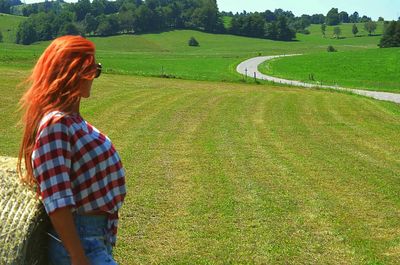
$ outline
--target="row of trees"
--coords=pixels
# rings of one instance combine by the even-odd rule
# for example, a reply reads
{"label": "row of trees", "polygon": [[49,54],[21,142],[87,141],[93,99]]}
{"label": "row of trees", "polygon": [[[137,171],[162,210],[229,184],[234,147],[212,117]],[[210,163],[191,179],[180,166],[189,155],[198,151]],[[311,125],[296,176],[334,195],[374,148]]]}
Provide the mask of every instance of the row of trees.
{"label": "row of trees", "polygon": [[[341,23],[362,23],[371,21],[373,20],[369,17],[365,16],[365,15],[361,17],[360,16],[358,12],[354,12],[353,14],[349,15],[347,12],[343,11],[339,12],[337,8],[332,8],[327,14],[325,18],[325,22],[324,23],[331,26],[337,25]],[[384,20],[381,16],[378,21]]]}
{"label": "row of trees", "polygon": [[[374,33],[377,28],[377,23],[372,21],[369,21],[364,23],[364,28],[369,34],[369,36],[371,36],[373,32]],[[340,36],[342,32],[340,27],[338,26],[337,26],[333,28],[333,37],[336,38],[340,38]],[[352,34],[356,37],[359,31],[359,30],[356,24],[353,24],[352,29]],[[323,36],[325,37],[326,35],[326,24],[322,24],[321,27],[321,31]]]}
{"label": "row of trees", "polygon": [[146,0],[145,2],[141,0],[119,0],[115,2],[110,2],[106,0],[81,0],[76,3],[63,3],[61,10],[51,9],[57,5],[49,5],[50,9],[45,12],[32,13],[29,18],[20,25],[17,34],[17,43],[28,44],[40,40],[48,40],[65,33],[73,32],[77,32],[84,35],[99,35],[103,36],[124,33],[139,33],[175,29],[197,29],[215,33],[220,33],[224,32],[224,25],[215,0]]}
{"label": "row of trees", "polygon": [[265,18],[259,13],[253,13],[243,16],[233,17],[231,22],[231,26],[229,30],[231,34],[244,36],[264,38],[276,40],[280,40],[287,41],[291,40],[295,38],[296,34],[295,30],[289,27],[288,20],[285,16],[279,16],[274,20],[267,22]]}
{"label": "row of trees", "polygon": [[[216,0],[118,0],[114,1],[102,0],[80,0],[76,3],[67,3],[62,0],[50,1],[40,3],[20,6],[19,11],[22,15],[30,16],[19,27],[17,34],[17,43],[28,44],[41,40],[48,40],[64,34],[98,35],[105,36],[123,33],[140,33],[173,29],[196,29],[214,33],[229,33],[238,35],[288,41],[295,38],[297,32],[308,34],[307,27],[311,24],[325,24],[330,25],[343,22],[349,22],[372,21],[366,16],[360,18],[357,12],[349,16],[346,12],[338,12],[338,9],[332,8],[325,17],[323,14],[305,15],[297,17],[290,11],[279,10],[250,13],[245,12],[235,14],[224,12],[219,12]],[[231,17],[231,26],[226,30],[223,24],[222,16]],[[1,1],[16,2],[21,0],[0,0]]]}
{"label": "row of trees", "polygon": [[0,13],[5,13],[10,14],[11,12],[11,8],[14,6],[20,5],[22,4],[20,0],[0,0]]}
{"label": "row of trees", "polygon": [[232,34],[243,35],[243,36],[267,38],[277,40],[290,40],[295,38],[295,32],[300,33],[309,34],[307,27],[312,24],[333,25],[338,25],[341,23],[349,23],[372,22],[371,18],[366,16],[360,17],[357,11],[350,15],[344,11],[339,12],[337,8],[332,8],[325,17],[323,14],[304,15],[297,17],[290,11],[285,11],[281,9],[277,9],[273,12],[269,10],[259,13],[247,13],[246,11],[234,14],[230,12],[223,12],[222,15],[232,17],[231,27],[229,31]]}

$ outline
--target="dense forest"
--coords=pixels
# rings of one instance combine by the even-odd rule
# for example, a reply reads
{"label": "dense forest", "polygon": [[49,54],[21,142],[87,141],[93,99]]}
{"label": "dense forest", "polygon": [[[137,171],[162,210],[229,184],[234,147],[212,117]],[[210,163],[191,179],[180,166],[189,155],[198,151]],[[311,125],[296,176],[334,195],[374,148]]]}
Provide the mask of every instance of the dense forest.
{"label": "dense forest", "polygon": [[[120,34],[137,34],[151,32],[156,32],[174,29],[193,29],[213,33],[226,33],[244,36],[286,41],[290,41],[296,38],[296,33],[309,34],[307,27],[312,24],[337,25],[341,23],[351,23],[370,22],[372,18],[365,16],[360,16],[358,12],[350,14],[333,7],[326,15],[322,14],[304,15],[297,17],[290,11],[285,11],[281,9],[269,10],[262,12],[244,12],[234,14],[230,12],[220,12],[215,0],[118,0],[114,1],[100,0],[80,0],[75,3],[67,3],[62,0],[49,1],[33,4],[23,4],[18,0],[0,0],[0,13],[7,13],[30,17],[19,25],[16,39],[17,43],[28,44],[41,40],[50,40],[58,36],[69,34],[79,34],[89,36],[106,36]],[[381,47],[387,46],[388,40]],[[224,26],[224,19],[228,21]],[[388,43],[394,43],[391,39]],[[392,31],[393,25],[389,27]]]}

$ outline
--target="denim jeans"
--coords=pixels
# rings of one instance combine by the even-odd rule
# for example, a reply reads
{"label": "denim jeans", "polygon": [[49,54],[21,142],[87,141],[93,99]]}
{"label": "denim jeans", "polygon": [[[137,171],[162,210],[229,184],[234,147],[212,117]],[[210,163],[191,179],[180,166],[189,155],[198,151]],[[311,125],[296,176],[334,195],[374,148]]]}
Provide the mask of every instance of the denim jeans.
{"label": "denim jeans", "polygon": [[[105,216],[87,216],[74,214],[74,222],[83,247],[86,255],[92,265],[117,265],[112,256],[112,247],[110,243],[106,241],[106,230],[107,220]],[[50,240],[49,241],[49,265],[72,265],[67,251],[61,242],[59,241],[59,237],[53,228],[49,233]]]}

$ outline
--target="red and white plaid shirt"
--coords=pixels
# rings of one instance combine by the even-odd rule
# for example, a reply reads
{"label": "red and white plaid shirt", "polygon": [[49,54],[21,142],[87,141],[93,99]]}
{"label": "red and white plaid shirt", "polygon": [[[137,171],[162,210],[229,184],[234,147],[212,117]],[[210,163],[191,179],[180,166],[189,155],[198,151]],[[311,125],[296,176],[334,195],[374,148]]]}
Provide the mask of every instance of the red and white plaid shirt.
{"label": "red and white plaid shirt", "polygon": [[33,173],[38,183],[38,188],[47,213],[51,214],[57,209],[65,207],[71,207],[78,213],[93,211],[104,211],[109,213],[108,224],[108,240],[115,246],[118,221],[118,211],[122,204],[126,193],[125,182],[125,173],[119,156],[109,138],[87,122],[78,114],[65,114],[57,110],[44,116],[40,123],[32,156]]}

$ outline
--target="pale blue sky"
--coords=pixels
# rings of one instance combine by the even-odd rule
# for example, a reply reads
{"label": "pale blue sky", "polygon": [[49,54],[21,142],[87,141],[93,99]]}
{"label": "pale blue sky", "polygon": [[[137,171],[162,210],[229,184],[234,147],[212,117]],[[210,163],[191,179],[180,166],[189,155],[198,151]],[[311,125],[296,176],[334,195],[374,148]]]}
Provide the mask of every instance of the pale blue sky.
{"label": "pale blue sky", "polygon": [[[325,15],[332,7],[339,8],[339,11],[345,11],[351,14],[355,11],[359,12],[360,15],[366,15],[373,18],[375,21],[380,16],[384,17],[387,20],[396,20],[400,15],[400,0],[217,0],[220,11],[225,11],[240,12],[244,10],[253,12],[256,11],[262,12],[268,9],[272,11],[278,8],[292,11],[297,17],[303,14],[307,14],[311,15],[317,13],[321,13]],[[25,0],[26,3],[43,2],[43,0]],[[67,2],[75,2],[78,0],[67,0]]]}
{"label": "pale blue sky", "polygon": [[400,0],[301,0],[225,0],[217,0],[218,6],[220,11],[225,11],[240,12],[244,10],[249,11],[264,11],[268,9],[272,11],[278,8],[292,11],[297,17],[303,14],[307,14],[311,15],[317,13],[325,14],[333,7],[337,8],[341,11],[345,11],[350,14],[354,13],[355,10],[361,15],[366,15],[373,18],[375,21],[380,16],[384,17],[387,20],[396,20],[400,15]]}

